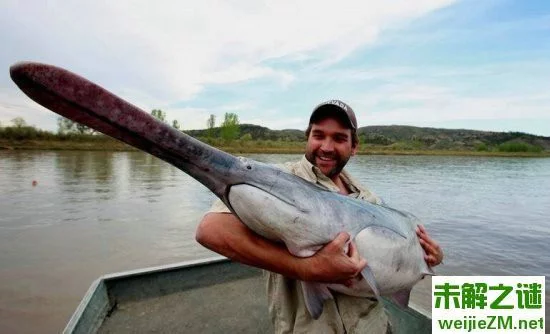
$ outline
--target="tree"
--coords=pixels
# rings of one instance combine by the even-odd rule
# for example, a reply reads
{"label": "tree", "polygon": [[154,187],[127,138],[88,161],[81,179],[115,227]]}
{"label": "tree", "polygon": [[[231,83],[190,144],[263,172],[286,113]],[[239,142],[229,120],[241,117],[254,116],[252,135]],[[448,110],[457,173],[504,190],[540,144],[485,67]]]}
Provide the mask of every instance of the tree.
{"label": "tree", "polygon": [[14,126],[18,128],[20,128],[26,126],[27,126],[26,121],[21,117],[17,117],[11,120],[11,121]]}
{"label": "tree", "polygon": [[87,126],[73,121],[64,117],[59,117],[57,120],[58,129],[58,133],[62,134],[69,133],[82,134],[80,135],[88,134],[92,134],[96,131]]}
{"label": "tree", "polygon": [[66,118],[62,117],[58,117],[57,121],[58,129],[58,133],[62,134],[66,133],[70,133],[74,131],[73,130],[75,123],[72,121]]}
{"label": "tree", "polygon": [[241,136],[240,140],[243,141],[247,142],[252,140],[252,135],[249,133],[244,134],[243,136]]}
{"label": "tree", "polygon": [[180,130],[180,126],[178,121],[177,120],[173,120],[172,125],[175,129]]}
{"label": "tree", "polygon": [[207,120],[207,136],[208,138],[212,138],[213,136],[213,130],[215,126],[215,115],[211,114]]}
{"label": "tree", "polygon": [[160,109],[153,109],[151,113],[152,116],[160,120],[161,121],[166,123],[166,113]]}
{"label": "tree", "polygon": [[76,132],[79,134],[92,134],[96,131],[82,124],[74,122],[76,127]]}
{"label": "tree", "polygon": [[233,113],[225,113],[224,118],[224,120],[221,126],[221,135],[222,139],[227,140],[233,140],[237,138],[238,138],[240,128],[239,126],[239,122],[237,114]]}

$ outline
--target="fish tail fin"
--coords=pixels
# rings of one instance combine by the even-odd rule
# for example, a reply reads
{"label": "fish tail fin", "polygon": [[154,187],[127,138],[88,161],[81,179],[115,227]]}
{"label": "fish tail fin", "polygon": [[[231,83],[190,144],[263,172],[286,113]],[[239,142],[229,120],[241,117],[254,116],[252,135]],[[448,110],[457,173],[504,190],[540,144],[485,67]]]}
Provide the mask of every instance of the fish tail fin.
{"label": "fish tail fin", "polygon": [[318,319],[322,313],[325,300],[333,299],[332,293],[329,290],[326,284],[319,283],[313,282],[307,282],[301,281],[301,284],[305,303],[309,313],[314,319]]}

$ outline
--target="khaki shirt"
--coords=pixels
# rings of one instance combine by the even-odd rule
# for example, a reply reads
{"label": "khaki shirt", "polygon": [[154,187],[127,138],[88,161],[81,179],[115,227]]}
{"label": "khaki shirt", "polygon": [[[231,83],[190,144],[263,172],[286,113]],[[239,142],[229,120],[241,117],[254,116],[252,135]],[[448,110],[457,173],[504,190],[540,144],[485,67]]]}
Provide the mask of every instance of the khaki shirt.
{"label": "khaki shirt", "polygon": [[[390,332],[388,325],[388,319],[382,305],[373,298],[359,298],[332,292],[334,299],[325,301],[323,311],[318,321],[311,318],[305,305],[301,288],[301,284],[297,281],[272,272],[264,271],[267,281],[267,295],[269,311],[275,328],[275,333],[385,333]],[[333,181],[322,173],[319,169],[311,164],[304,156],[300,161],[286,163],[278,166],[306,180],[323,186],[338,193],[339,189]],[[350,196],[378,204],[382,203],[381,199],[354,180],[344,169],[340,175],[343,181],[351,192]],[[231,212],[221,200],[216,200],[212,206],[209,212]]]}

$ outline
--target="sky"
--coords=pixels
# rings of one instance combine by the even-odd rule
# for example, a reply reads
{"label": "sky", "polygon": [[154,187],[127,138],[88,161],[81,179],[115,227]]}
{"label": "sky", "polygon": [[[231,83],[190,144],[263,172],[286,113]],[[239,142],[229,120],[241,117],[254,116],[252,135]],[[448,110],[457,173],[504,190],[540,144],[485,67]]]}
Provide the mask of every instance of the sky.
{"label": "sky", "polygon": [[405,125],[497,131],[517,131],[550,137],[550,1],[472,0],[406,0],[380,1],[258,0],[146,1],[142,0],[94,1],[30,1],[0,0],[0,66],[4,74],[0,76],[0,125],[7,126],[14,117],[23,117],[27,124],[56,132],[58,115],[32,102],[9,78],[9,67],[19,61],[35,61],[59,66],[85,77],[148,112],[159,108],[166,112],[168,121],[177,119],[183,129],[204,129],[209,115],[216,115],[216,125],[220,125],[226,112],[236,113],[241,123],[257,124],[273,129],[306,129],[311,110],[325,100],[342,99],[355,110],[359,125]]}

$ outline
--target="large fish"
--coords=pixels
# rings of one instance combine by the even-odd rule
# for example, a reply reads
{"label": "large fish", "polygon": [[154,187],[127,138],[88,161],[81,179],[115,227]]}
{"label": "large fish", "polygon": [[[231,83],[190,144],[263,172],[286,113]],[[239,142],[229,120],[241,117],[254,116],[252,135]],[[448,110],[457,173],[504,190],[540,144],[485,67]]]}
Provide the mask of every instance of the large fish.
{"label": "large fish", "polygon": [[363,279],[358,279],[350,286],[309,282],[301,282],[307,307],[313,318],[318,318],[322,312],[324,300],[332,298],[331,290],[355,296],[392,296],[400,305],[407,305],[410,291],[415,284],[426,275],[434,274],[424,260],[424,254],[415,231],[418,220],[412,215],[381,205],[377,205],[355,199],[329,191],[273,166],[248,159],[238,158],[203,143],[186,135],[84,78],[61,68],[38,63],[23,62],[13,65],[10,69],[11,78],[30,98],[49,109],[65,117],[88,126],[151,154],[175,166],[199,181],[223,201],[234,214],[252,230],[268,239],[284,243],[292,254],[301,257],[311,256],[343,231],[348,232],[356,243],[358,251],[367,261],[368,265],[362,272]]}

